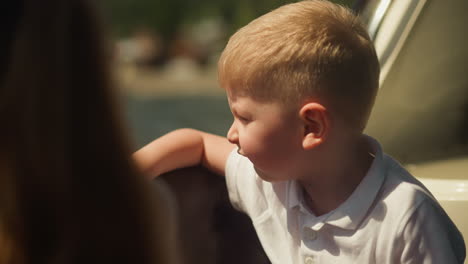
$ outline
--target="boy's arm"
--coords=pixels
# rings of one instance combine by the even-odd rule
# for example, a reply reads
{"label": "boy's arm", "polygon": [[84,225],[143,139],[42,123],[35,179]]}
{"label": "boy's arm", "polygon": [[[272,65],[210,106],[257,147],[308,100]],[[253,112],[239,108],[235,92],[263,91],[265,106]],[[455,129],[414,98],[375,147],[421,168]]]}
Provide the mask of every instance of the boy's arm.
{"label": "boy's arm", "polygon": [[144,173],[148,175],[152,178],[156,177],[164,173],[180,168],[193,166],[201,164],[217,174],[224,175],[225,164],[229,154],[236,146],[232,144],[224,137],[215,135],[192,129],[178,129],[163,136],[155,140],[134,153],[134,157],[137,163]]}

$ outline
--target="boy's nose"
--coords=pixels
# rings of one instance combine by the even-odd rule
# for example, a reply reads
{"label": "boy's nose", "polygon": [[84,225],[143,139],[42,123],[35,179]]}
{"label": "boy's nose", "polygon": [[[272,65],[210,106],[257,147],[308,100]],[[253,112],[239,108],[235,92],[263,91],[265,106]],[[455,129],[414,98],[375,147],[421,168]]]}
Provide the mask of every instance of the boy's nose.
{"label": "boy's nose", "polygon": [[227,136],[227,138],[230,143],[238,145],[238,133],[236,127],[235,129],[235,124],[233,121],[233,123],[228,131]]}

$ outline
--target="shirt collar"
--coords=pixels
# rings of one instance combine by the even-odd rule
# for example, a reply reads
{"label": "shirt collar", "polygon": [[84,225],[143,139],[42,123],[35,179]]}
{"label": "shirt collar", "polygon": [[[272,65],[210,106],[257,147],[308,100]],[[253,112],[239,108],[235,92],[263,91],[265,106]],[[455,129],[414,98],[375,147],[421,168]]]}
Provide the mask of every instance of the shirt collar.
{"label": "shirt collar", "polygon": [[[312,221],[311,228],[317,230],[321,228],[325,224],[331,225],[345,229],[355,229],[361,223],[375,199],[385,178],[384,170],[383,153],[380,144],[374,139],[368,136],[367,139],[370,144],[374,159],[366,175],[348,199],[337,208],[329,213],[318,217],[316,217],[316,221]],[[307,214],[309,213],[303,203],[301,198],[302,196],[299,185],[296,181],[291,181],[289,186],[288,201],[288,209],[298,208],[303,212]]]}
{"label": "shirt collar", "polygon": [[289,182],[288,193],[288,202],[287,207],[288,205],[288,210],[290,210],[294,208],[299,208],[301,205],[301,201],[300,197],[301,193],[299,185],[297,182],[298,181],[291,181]]}

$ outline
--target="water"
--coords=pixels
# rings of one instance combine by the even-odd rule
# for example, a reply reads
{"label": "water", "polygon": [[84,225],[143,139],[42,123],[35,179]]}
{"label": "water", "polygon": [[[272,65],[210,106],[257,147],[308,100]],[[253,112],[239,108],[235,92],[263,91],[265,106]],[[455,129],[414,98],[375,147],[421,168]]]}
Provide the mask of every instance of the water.
{"label": "water", "polygon": [[175,129],[187,127],[201,130],[219,135],[225,135],[232,121],[232,117],[225,96],[221,95],[180,96],[166,97],[140,97],[129,95],[126,101],[126,114],[130,128],[130,131],[137,148],[139,148],[160,136]]}

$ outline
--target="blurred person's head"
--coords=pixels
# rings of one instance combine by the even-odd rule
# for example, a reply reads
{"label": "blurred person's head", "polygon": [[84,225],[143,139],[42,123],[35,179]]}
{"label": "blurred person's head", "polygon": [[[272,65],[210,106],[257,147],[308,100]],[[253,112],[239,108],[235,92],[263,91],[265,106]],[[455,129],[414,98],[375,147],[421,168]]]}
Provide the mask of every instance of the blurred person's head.
{"label": "blurred person's head", "polygon": [[222,54],[218,64],[220,85],[230,93],[240,96],[247,96],[259,102],[279,102],[283,108],[295,111],[303,106],[307,101],[316,100],[325,105],[336,117],[346,121],[355,130],[361,132],[366,125],[378,88],[379,66],[374,48],[365,28],[357,17],[347,8],[324,1],[312,0],[285,5],[256,19],[236,32],[230,39]]}
{"label": "blurred person's head", "polygon": [[110,70],[110,60],[112,49],[106,39],[91,0],[19,0],[2,3],[0,47],[0,146],[0,263],[170,263],[167,250],[163,205],[159,198],[154,204],[146,185],[130,158],[131,152],[116,104]]}

